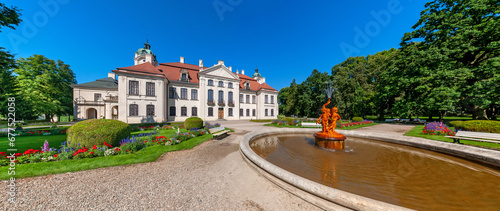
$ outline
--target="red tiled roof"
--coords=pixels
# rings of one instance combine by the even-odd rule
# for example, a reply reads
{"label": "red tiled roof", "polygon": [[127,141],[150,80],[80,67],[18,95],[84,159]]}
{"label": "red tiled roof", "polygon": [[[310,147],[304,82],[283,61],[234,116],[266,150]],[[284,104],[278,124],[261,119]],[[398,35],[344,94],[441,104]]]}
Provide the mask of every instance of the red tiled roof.
{"label": "red tiled roof", "polygon": [[[129,71],[135,72],[135,74],[148,75],[156,76],[161,75],[165,77],[170,81],[178,81],[181,76],[180,72],[181,68],[187,70],[189,75],[190,83],[199,83],[198,77],[199,69],[200,69],[198,65],[195,65],[177,62],[165,63],[160,63],[160,65],[156,67],[151,64],[152,63],[147,62],[142,64],[126,67],[118,68],[114,72],[124,72],[124,70]],[[267,90],[278,91],[265,83],[261,84],[258,83],[257,80],[250,77],[242,74],[238,74],[240,81],[240,89],[244,89],[244,83],[249,80],[250,84],[251,91],[259,91],[263,89]],[[207,69],[207,67],[203,67],[203,69]]]}
{"label": "red tiled roof", "polygon": [[154,66],[150,63],[149,62],[145,62],[145,63],[137,65],[126,67],[117,68],[117,70],[125,70],[137,72],[153,74],[158,74],[163,75],[163,73],[161,72]]}

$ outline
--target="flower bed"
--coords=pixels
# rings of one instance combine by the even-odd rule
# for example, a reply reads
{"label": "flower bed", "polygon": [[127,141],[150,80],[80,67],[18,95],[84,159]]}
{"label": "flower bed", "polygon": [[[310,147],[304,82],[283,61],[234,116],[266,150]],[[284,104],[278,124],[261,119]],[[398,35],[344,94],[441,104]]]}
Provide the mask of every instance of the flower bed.
{"label": "flower bed", "polygon": [[345,123],[341,123],[339,127],[337,128],[342,128],[354,126],[361,125],[371,124],[374,122],[369,120],[363,120],[365,121],[353,122]]}
{"label": "flower bed", "polygon": [[425,124],[423,131],[423,134],[430,135],[447,135],[451,136],[455,135],[455,131],[452,130],[442,122],[433,122]]}
{"label": "flower bed", "polygon": [[271,124],[275,125],[284,126],[301,126],[301,121],[299,120],[288,121],[284,120],[274,120]]}
{"label": "flower bed", "polygon": [[[149,133],[143,133],[122,139],[119,147],[114,147],[106,142],[102,145],[95,145],[89,148],[83,147],[70,147],[67,142],[62,143],[59,149],[49,147],[47,140],[41,150],[37,150],[31,149],[27,150],[23,153],[17,153],[13,156],[17,159],[13,162],[20,164],[55,161],[73,159],[79,159],[97,157],[104,157],[122,154],[131,154],[150,146],[163,145],[174,145],[198,136],[201,136],[207,134],[206,130],[202,129],[194,129],[187,132],[180,132],[178,131],[168,137],[162,136],[156,136],[158,130],[154,130]],[[6,152],[0,152],[0,166],[10,165],[9,156]]]}

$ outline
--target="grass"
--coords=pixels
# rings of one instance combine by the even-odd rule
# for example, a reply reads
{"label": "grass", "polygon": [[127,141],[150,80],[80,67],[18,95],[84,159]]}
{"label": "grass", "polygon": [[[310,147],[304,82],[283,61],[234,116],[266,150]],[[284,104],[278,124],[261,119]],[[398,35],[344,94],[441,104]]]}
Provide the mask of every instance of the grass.
{"label": "grass", "polygon": [[252,122],[272,122],[277,119],[262,119],[260,120],[249,120]]}
{"label": "grass", "polygon": [[357,125],[346,127],[338,128],[336,129],[347,130],[351,130],[361,128],[370,126],[377,125],[377,123],[369,123],[371,124]]}
{"label": "grass", "polygon": [[[404,134],[405,136],[409,136],[425,138],[427,139],[446,142],[453,142],[453,139],[444,137],[444,135],[433,135],[423,134],[423,130],[424,126],[420,125],[421,126],[416,126],[411,130]],[[500,144],[485,142],[474,141],[466,140],[460,140],[460,143],[467,145],[483,147],[496,149],[500,149]],[[454,127],[450,127],[451,130]]]}
{"label": "grass", "polygon": [[[46,139],[49,143],[49,146],[54,148],[58,148],[65,140],[66,142],[66,135],[50,135],[48,136],[24,136],[16,137],[15,140],[15,147],[12,148],[14,148],[18,150],[16,151],[22,153],[25,151],[29,149],[41,149]],[[9,142],[8,137],[0,137],[0,151],[5,152],[12,147],[9,147]]]}
{"label": "grass", "polygon": [[[23,164],[15,166],[16,178],[22,178],[38,176],[71,172],[94,169],[106,167],[125,165],[149,162],[155,161],[163,154],[169,152],[190,149],[212,138],[212,135],[208,134],[207,135],[196,137],[177,145],[163,146],[161,145],[148,147],[134,154],[127,154],[105,157],[90,158],[77,160],[68,160],[53,162],[44,162],[29,164]],[[9,166],[0,167],[0,179],[6,180],[10,179],[11,175],[8,175]]]}

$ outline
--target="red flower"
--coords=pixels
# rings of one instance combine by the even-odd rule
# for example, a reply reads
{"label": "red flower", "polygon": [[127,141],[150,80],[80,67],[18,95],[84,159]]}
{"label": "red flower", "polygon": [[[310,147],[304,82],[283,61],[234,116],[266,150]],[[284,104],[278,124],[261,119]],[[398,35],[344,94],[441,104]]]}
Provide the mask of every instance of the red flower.
{"label": "red flower", "polygon": [[110,148],[112,148],[112,145],[109,144],[105,142],[104,141],[104,145]]}
{"label": "red flower", "polygon": [[91,148],[96,149],[97,149],[97,146],[95,145]]}
{"label": "red flower", "polygon": [[129,152],[129,149],[125,150],[128,152]]}
{"label": "red flower", "polygon": [[115,148],[115,150],[116,152],[121,151],[120,148]]}
{"label": "red flower", "polygon": [[15,153],[14,156],[17,157],[23,155],[20,153]]}
{"label": "red flower", "polygon": [[56,154],[52,157],[57,158],[58,156],[58,154]]}
{"label": "red flower", "polygon": [[93,155],[94,153],[95,152],[90,152],[90,155]]}

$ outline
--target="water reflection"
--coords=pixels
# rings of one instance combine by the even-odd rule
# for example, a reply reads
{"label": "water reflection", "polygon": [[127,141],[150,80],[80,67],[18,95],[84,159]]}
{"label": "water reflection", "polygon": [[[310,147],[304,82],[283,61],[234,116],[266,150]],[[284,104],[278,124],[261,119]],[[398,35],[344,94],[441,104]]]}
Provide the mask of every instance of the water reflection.
{"label": "water reflection", "polygon": [[315,147],[313,136],[296,136],[271,136],[256,140],[251,143],[251,147],[256,153],[270,162],[290,172],[325,185],[360,195],[413,209],[425,210],[432,209],[446,210],[455,209],[467,209],[496,210],[500,205],[500,190],[497,186],[500,182],[500,172],[496,170],[468,161],[438,153],[414,148],[359,138],[350,138],[345,141],[345,146],[343,150],[328,151]]}

